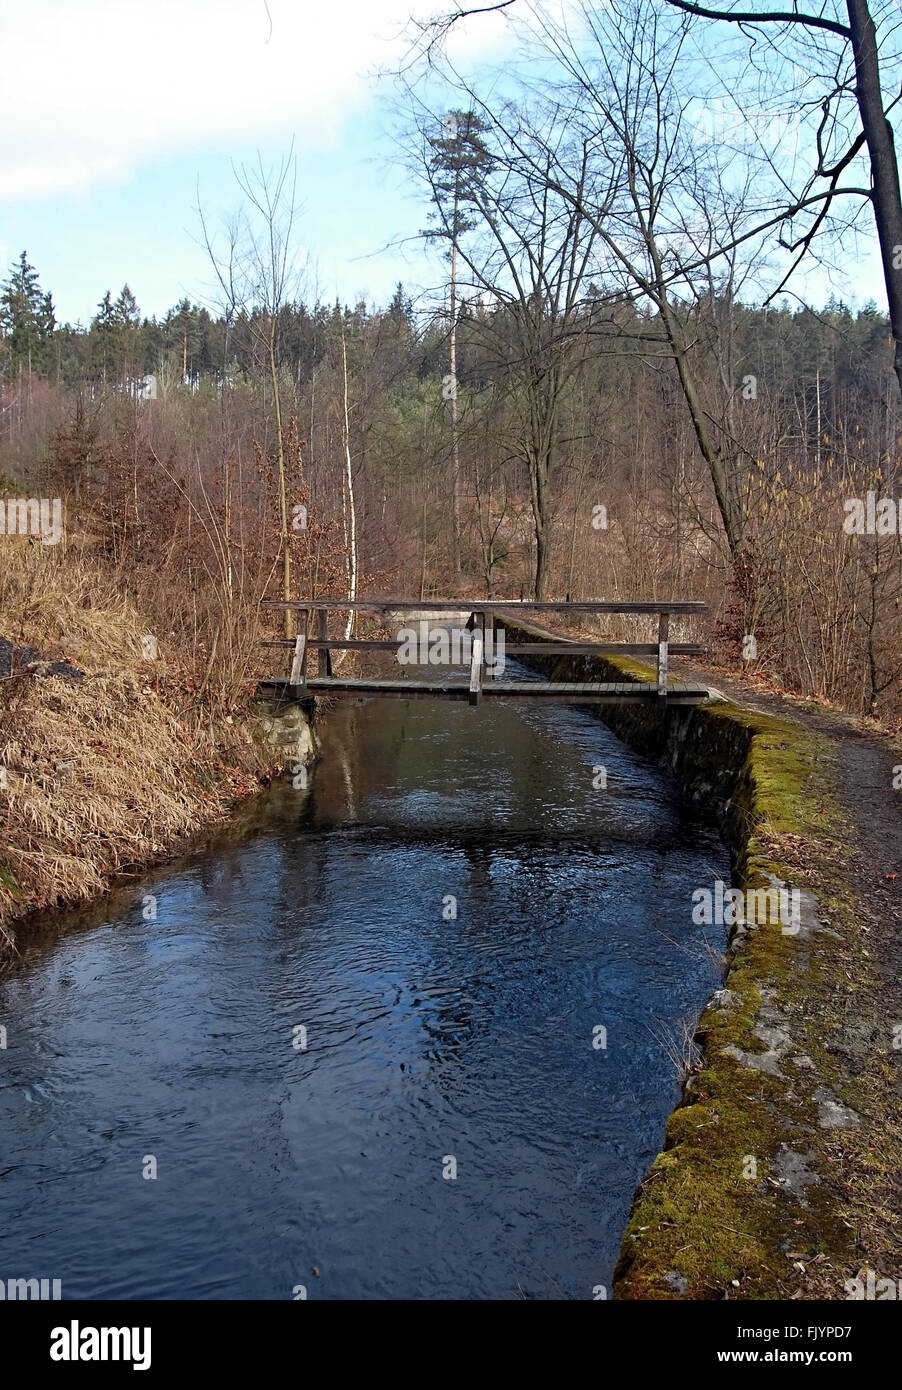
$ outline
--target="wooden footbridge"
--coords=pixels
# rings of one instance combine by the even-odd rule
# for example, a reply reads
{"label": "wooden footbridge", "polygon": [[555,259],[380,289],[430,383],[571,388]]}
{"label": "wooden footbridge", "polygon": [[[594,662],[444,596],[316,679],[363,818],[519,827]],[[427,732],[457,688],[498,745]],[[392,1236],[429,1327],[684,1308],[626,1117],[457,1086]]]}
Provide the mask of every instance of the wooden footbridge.
{"label": "wooden footbridge", "polygon": [[[566,603],[495,600],[474,604],[458,600],[331,599],[263,600],[263,608],[297,611],[298,638],[265,642],[267,647],[292,649],[290,676],[263,680],[260,687],[287,700],[301,700],[314,695],[457,699],[477,706],[483,698],[598,704],[650,702],[693,706],[709,696],[707,686],[667,680],[670,655],[700,655],[703,649],[699,645],[669,642],[670,615],[705,612],[706,604],[695,601],[622,602],[591,601]],[[507,681],[494,678],[493,659],[496,618],[503,629],[505,616],[515,620],[527,613],[568,615],[639,614],[659,618],[656,643],[615,643],[560,639],[542,629],[533,631],[540,640],[504,642],[503,656],[534,655],[574,656],[621,655],[657,658],[657,679],[653,682],[607,682]],[[466,662],[448,663],[469,668],[469,681],[334,677],[330,653],[336,650],[401,652],[401,640],[333,638],[328,635],[328,611],[376,612],[387,626],[391,618],[402,624],[429,614],[439,618],[469,611],[466,627],[470,635]],[[307,676],[307,656],[312,649],[318,653],[318,675]],[[317,637],[309,636],[310,618],[316,613]]]}

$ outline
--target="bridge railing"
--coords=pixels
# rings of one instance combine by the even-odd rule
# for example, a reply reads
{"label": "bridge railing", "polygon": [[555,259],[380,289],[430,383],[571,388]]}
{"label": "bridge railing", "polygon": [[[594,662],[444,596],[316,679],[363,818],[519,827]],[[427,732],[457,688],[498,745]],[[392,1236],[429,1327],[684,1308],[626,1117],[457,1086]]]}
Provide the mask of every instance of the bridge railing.
{"label": "bridge railing", "polygon": [[[525,613],[580,615],[623,614],[658,616],[658,642],[642,643],[595,642],[563,638],[553,642],[555,655],[615,655],[656,656],[658,697],[666,699],[669,659],[671,655],[701,655],[704,649],[698,644],[669,642],[670,615],[698,614],[706,611],[707,604],[696,600],[551,602],[547,601],[501,600],[483,601],[439,600],[302,598],[295,600],[263,599],[262,608],[295,611],[298,615],[297,638],[266,641],[263,646],[293,649],[288,687],[293,696],[307,695],[307,662],[309,650],[317,651],[320,680],[332,678],[331,651],[336,650],[373,651],[399,649],[397,640],[333,638],[328,635],[329,610],[426,615],[470,612],[466,626],[472,633],[469,667],[469,703],[479,704],[483,682],[492,680],[493,672],[486,660],[486,644],[493,644],[495,617]],[[506,655],[548,654],[548,641],[523,641],[505,644]],[[316,613],[317,635],[311,638],[308,632],[311,615]]]}

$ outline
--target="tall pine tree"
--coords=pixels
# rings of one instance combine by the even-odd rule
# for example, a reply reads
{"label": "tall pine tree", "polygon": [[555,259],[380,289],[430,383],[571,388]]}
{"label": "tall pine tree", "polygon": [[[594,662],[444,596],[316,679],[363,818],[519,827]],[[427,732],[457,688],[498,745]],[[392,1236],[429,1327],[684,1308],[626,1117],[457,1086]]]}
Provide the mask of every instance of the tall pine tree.
{"label": "tall pine tree", "polygon": [[431,152],[427,166],[434,206],[432,221],[436,224],[424,234],[431,240],[443,240],[447,243],[450,266],[449,349],[449,373],[447,386],[452,436],[453,502],[453,564],[455,576],[459,576],[461,565],[461,475],[459,451],[457,400],[457,256],[460,237],[476,225],[463,209],[479,205],[478,191],[480,183],[493,164],[491,156],[482,137],[489,132],[487,125],[474,111],[453,111],[444,116],[441,135],[427,137]]}
{"label": "tall pine tree", "polygon": [[0,362],[4,376],[11,380],[24,372],[47,373],[52,365],[52,342],[55,318],[51,296],[41,289],[37,272],[27,259],[27,253],[23,250],[15,267],[0,290],[0,335],[2,350]]}

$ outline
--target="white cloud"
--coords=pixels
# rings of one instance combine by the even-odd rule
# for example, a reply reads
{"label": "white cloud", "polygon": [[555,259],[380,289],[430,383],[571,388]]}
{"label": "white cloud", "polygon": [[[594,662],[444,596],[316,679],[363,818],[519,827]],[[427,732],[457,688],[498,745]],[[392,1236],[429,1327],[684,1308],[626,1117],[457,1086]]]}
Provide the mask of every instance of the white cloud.
{"label": "white cloud", "polygon": [[[4,74],[0,89],[0,200],[49,195],[123,177],[147,158],[220,140],[250,138],[279,130],[294,130],[300,144],[329,144],[347,117],[366,108],[372,91],[367,75],[376,65],[389,65],[404,52],[403,26],[411,10],[423,16],[444,8],[443,0],[269,0],[272,29],[264,0],[41,0],[41,4],[4,6],[0,27]],[[503,31],[502,16],[486,15],[470,21],[454,41],[462,54],[472,54],[494,42]]]}

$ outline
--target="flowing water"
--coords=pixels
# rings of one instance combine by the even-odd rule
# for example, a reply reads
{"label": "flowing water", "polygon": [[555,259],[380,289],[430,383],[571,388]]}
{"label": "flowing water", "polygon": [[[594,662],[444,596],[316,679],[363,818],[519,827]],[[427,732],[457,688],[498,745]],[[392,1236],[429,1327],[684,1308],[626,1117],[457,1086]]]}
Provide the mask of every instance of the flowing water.
{"label": "flowing water", "polygon": [[325,718],[323,755],[308,792],[283,782],[254,806],[255,825],[238,844],[226,842],[38,935],[23,962],[0,983],[0,1019],[8,1038],[0,1057],[0,1278],[61,1278],[63,1298],[312,1298],[585,1298],[608,1288],[632,1194],[658,1149],[678,1092],[669,1044],[720,981],[711,951],[724,943],[691,922],[691,891],[729,873],[720,840],[677,802],[671,783],[580,708],[385,700],[342,704]]}

